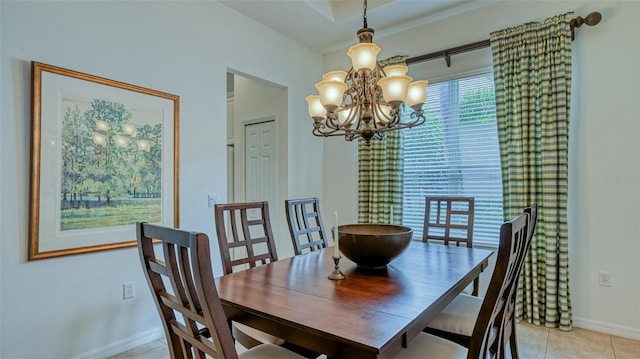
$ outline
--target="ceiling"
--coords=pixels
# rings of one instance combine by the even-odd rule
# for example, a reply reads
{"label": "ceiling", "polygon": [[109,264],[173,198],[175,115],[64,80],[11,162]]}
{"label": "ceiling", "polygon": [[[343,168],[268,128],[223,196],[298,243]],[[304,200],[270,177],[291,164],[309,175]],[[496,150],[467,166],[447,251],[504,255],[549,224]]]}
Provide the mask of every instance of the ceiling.
{"label": "ceiling", "polygon": [[[357,43],[356,31],[363,27],[363,0],[222,0],[221,3],[271,28],[280,33],[321,53],[328,53]],[[368,0],[367,11],[368,27],[375,29],[377,37],[387,35],[494,3],[501,0]]]}

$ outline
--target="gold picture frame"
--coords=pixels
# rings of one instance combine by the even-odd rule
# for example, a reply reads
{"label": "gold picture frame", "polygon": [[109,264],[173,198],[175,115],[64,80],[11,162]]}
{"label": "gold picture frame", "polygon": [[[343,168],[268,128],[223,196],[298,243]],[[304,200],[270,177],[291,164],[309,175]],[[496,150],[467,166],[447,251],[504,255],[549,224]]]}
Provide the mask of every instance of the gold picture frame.
{"label": "gold picture frame", "polygon": [[178,185],[179,177],[179,96],[37,62],[32,62],[32,122],[28,261],[127,247],[136,245],[135,222],[143,221],[179,227]]}

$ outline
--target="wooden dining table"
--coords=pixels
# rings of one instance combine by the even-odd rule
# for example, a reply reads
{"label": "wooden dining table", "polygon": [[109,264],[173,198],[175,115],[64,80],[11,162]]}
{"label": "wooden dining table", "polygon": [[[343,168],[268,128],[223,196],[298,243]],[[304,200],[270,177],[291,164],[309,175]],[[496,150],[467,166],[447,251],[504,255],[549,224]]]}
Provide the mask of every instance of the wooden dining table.
{"label": "wooden dining table", "polygon": [[328,358],[392,358],[404,347],[449,303],[487,267],[492,250],[429,244],[414,240],[403,254],[384,269],[363,269],[344,257],[340,261],[340,269],[347,277],[342,280],[329,280],[328,275],[334,270],[333,247],[308,253],[216,278],[217,289],[228,319],[242,323],[284,339],[288,344],[314,352],[326,354]]}

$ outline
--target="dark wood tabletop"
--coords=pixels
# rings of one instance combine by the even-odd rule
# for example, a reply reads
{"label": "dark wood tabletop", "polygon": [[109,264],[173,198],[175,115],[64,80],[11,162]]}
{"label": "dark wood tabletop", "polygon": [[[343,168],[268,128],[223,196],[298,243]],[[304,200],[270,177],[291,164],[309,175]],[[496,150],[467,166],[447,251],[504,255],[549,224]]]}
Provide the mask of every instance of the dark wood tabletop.
{"label": "dark wood tabletop", "polygon": [[360,268],[343,256],[339,265],[347,279],[335,281],[326,278],[333,270],[332,247],[216,278],[216,285],[228,318],[254,327],[284,339],[289,343],[335,358],[392,358],[418,334],[433,317],[437,314],[487,266],[492,250],[476,249],[425,243],[416,241],[395,261],[382,270],[368,270]]}

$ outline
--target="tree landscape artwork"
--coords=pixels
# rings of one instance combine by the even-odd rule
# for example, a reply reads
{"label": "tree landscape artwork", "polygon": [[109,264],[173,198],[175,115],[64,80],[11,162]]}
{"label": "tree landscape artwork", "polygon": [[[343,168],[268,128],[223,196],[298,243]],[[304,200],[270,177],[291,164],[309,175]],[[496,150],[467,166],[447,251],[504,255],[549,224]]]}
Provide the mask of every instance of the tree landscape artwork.
{"label": "tree landscape artwork", "polygon": [[135,245],[135,222],[149,222],[178,227],[178,202],[176,189],[178,178],[178,96],[35,62],[33,66],[33,115],[30,212],[29,259],[38,259],[131,246]]}
{"label": "tree landscape artwork", "polygon": [[133,224],[138,221],[159,222],[161,213],[162,181],[161,175],[162,161],[162,113],[158,111],[135,109],[123,104],[100,99],[77,99],[63,98],[62,144],[61,199],[60,231]]}

